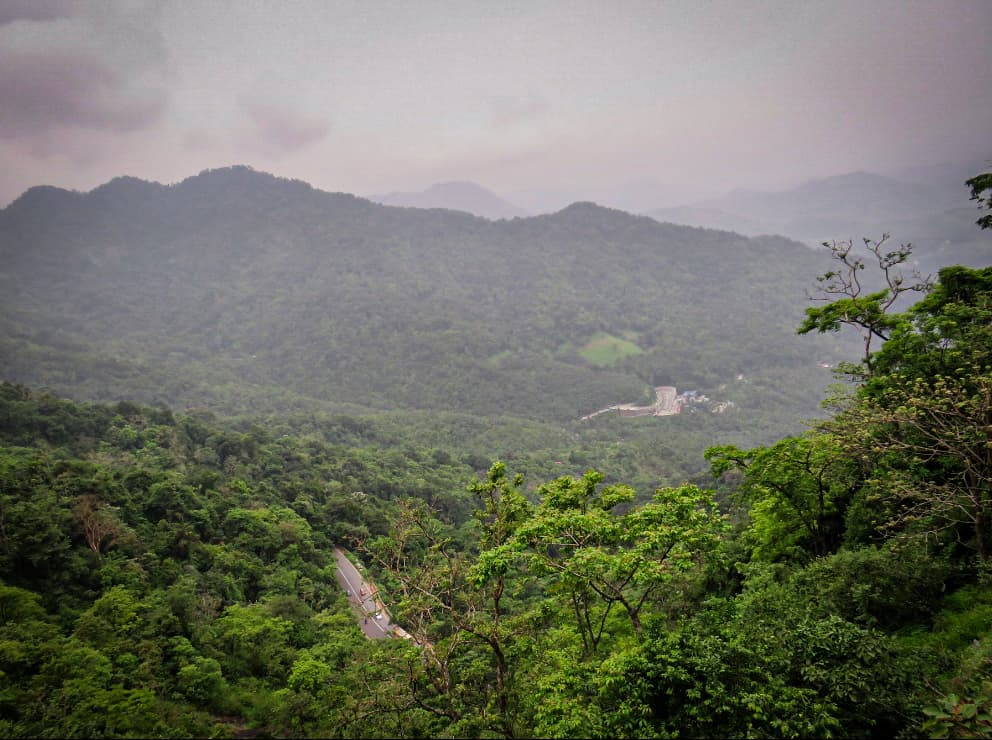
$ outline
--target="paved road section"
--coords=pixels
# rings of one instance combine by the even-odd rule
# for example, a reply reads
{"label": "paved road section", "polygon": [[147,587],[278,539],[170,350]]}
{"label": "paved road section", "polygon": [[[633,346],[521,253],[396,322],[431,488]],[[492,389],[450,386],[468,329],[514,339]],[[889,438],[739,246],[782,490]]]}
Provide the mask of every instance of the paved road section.
{"label": "paved road section", "polygon": [[580,418],[583,420],[588,420],[598,415],[614,410],[619,411],[621,416],[644,416],[648,415],[659,416],[675,415],[681,413],[681,405],[677,397],[676,387],[671,386],[655,386],[656,402],[649,406],[639,406],[635,404],[618,404],[603,408]]}
{"label": "paved road section", "polygon": [[336,574],[338,581],[346,591],[350,602],[360,619],[359,624],[366,636],[373,639],[387,639],[395,636],[395,626],[390,622],[389,615],[378,597],[375,587],[364,579],[360,572],[347,557],[341,548],[334,548],[338,566]]}

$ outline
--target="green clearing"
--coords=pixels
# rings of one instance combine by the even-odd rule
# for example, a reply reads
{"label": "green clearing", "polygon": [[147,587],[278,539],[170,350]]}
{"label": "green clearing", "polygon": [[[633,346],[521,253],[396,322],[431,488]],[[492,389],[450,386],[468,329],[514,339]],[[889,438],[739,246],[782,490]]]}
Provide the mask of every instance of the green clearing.
{"label": "green clearing", "polygon": [[503,361],[512,356],[512,352],[509,350],[504,350],[486,358],[484,361],[485,366],[496,369],[502,365]]}
{"label": "green clearing", "polygon": [[578,349],[578,354],[590,362],[598,366],[609,366],[628,356],[642,354],[644,350],[629,340],[603,332],[596,332],[583,346]]}

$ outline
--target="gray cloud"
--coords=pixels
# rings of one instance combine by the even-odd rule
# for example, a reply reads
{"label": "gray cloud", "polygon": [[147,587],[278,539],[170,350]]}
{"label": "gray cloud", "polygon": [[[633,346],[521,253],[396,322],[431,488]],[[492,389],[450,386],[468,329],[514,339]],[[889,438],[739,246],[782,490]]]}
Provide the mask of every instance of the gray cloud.
{"label": "gray cloud", "polygon": [[330,124],[325,120],[306,116],[282,106],[270,103],[242,102],[241,106],[247,117],[251,128],[249,136],[251,145],[261,153],[269,155],[285,155],[301,150],[324,139],[330,130]]}
{"label": "gray cloud", "polygon": [[19,21],[47,21],[59,18],[72,16],[78,7],[68,0],[4,0],[0,7],[0,26]]}
{"label": "gray cloud", "polygon": [[217,149],[222,143],[220,137],[206,130],[197,128],[188,130],[183,134],[182,139],[183,146],[188,150],[193,151],[207,151]]}
{"label": "gray cloud", "polygon": [[159,118],[164,106],[164,95],[155,91],[132,92],[119,74],[103,62],[83,53],[64,51],[21,51],[0,54],[0,136],[32,138],[56,129],[79,128],[123,133],[145,128]]}
{"label": "gray cloud", "polygon": [[505,128],[541,117],[549,111],[550,107],[544,99],[536,96],[527,96],[523,97],[501,97],[491,100],[491,115],[494,126],[498,128]]}
{"label": "gray cloud", "polygon": [[985,157],[992,120],[988,39],[992,37],[992,3],[985,0],[838,0],[798,3],[787,0],[732,0],[608,3],[597,0],[556,0],[544,3],[422,3],[295,1],[291,13],[273,0],[0,0],[0,196],[43,182],[86,189],[122,172],[169,182],[209,167],[242,162],[309,180],[319,187],[365,193],[424,187],[432,182],[471,179],[502,192],[565,189],[584,198],[604,198],[626,181],[655,180],[677,186],[680,201],[738,186],[779,190],[805,179],[860,169],[886,169]]}

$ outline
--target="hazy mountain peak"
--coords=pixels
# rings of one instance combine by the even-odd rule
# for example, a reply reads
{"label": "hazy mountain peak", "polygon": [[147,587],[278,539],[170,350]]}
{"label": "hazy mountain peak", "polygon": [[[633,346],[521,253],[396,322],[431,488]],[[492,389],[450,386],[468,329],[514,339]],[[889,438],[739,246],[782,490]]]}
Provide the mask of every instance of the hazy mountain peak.
{"label": "hazy mountain peak", "polygon": [[129,197],[151,194],[162,190],[165,186],[157,182],[145,180],[131,176],[118,176],[103,184],[98,186],[85,195],[88,197],[95,196],[128,198]]}
{"label": "hazy mountain peak", "polygon": [[473,192],[493,196],[490,191],[478,184],[468,181],[446,181],[448,182],[435,183],[428,188],[427,192],[452,192],[450,193]]}
{"label": "hazy mountain peak", "polygon": [[572,211],[578,211],[586,209],[600,207],[594,201],[576,201],[560,209],[557,213],[564,213]]}
{"label": "hazy mountain peak", "polygon": [[249,165],[232,165],[227,167],[209,168],[205,169],[196,174],[184,179],[183,182],[194,180],[200,180],[209,178],[236,177],[242,176],[247,177],[257,176],[263,178],[274,180],[275,176],[262,171],[257,171]]}
{"label": "hazy mountain peak", "polygon": [[422,192],[393,192],[388,194],[367,196],[371,200],[388,206],[422,208],[440,208],[467,212],[488,219],[501,219],[528,216],[527,212],[508,202],[476,183],[465,181],[450,181],[434,184]]}
{"label": "hazy mountain peak", "polygon": [[301,180],[280,177],[267,172],[257,170],[247,165],[236,165],[227,167],[207,169],[180,182],[178,188],[205,184],[242,185],[262,185],[269,186],[278,185],[289,186],[298,190],[313,190],[312,186]]}
{"label": "hazy mountain peak", "polygon": [[592,216],[604,219],[637,219],[642,217],[621,209],[603,205],[592,201],[576,201],[557,212],[555,215],[575,215]]}
{"label": "hazy mountain peak", "polygon": [[73,201],[81,198],[82,194],[76,191],[48,185],[38,185],[28,189],[4,209],[0,209],[0,213],[13,214],[30,212],[37,210],[42,211],[60,208]]}
{"label": "hazy mountain peak", "polygon": [[897,185],[903,185],[907,183],[900,183],[892,178],[882,175],[861,170],[827,177],[809,179],[796,188],[800,190],[815,188],[839,186],[890,187]]}
{"label": "hazy mountain peak", "polygon": [[94,190],[101,190],[132,186],[140,187],[149,186],[156,186],[160,184],[156,182],[144,180],[130,175],[122,175],[113,178],[107,182],[95,188]]}

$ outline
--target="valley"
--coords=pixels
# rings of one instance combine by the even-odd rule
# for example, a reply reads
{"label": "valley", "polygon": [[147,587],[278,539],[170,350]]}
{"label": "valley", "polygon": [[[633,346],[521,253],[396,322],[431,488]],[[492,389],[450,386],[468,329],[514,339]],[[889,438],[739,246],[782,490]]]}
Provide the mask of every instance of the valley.
{"label": "valley", "polygon": [[[565,457],[578,436],[589,450],[617,437],[605,427],[572,428],[577,420],[622,398],[646,397],[666,377],[708,393],[744,372],[758,381],[729,400],[747,401],[741,414],[721,416],[727,441],[765,441],[818,413],[817,401],[828,379],[806,366],[808,352],[838,361],[848,353],[844,337],[796,337],[807,285],[824,267],[826,257],[780,237],[751,238],[666,224],[584,202],[554,214],[493,222],[458,212],[386,207],[345,194],[326,193],[244,167],[206,171],[171,187],[122,177],[86,194],[36,187],[0,212],[0,282],[5,308],[0,320],[0,359],[7,379],[90,400],[129,400],[231,416],[267,414],[374,419],[376,424],[440,413],[502,419],[538,432],[535,457]],[[435,443],[483,460],[514,453],[512,447],[457,433]],[[673,473],[678,479],[698,468],[702,447],[693,442]],[[644,483],[671,479],[658,462]],[[652,433],[630,428],[622,433],[647,441]],[[437,435],[417,426],[412,435]]]}
{"label": "valley", "polygon": [[992,61],[992,3],[987,0],[796,2],[785,0],[474,2],[159,0],[0,0],[0,739],[601,739],[992,738]]}
{"label": "valley", "polygon": [[[924,301],[886,314],[884,290],[808,307],[808,286],[839,260],[782,237],[750,237],[667,224],[585,202],[548,215],[491,221],[452,211],[392,207],[235,167],[201,173],[173,186],[121,178],[86,193],[34,187],[0,215],[0,608],[1,734],[130,737],[718,736],[893,736],[935,723],[935,685],[958,692],[946,715],[982,702],[988,618],[985,429],[988,413],[989,268],[946,267]],[[881,333],[867,374],[856,328]],[[852,673],[869,697],[849,692]]]}

